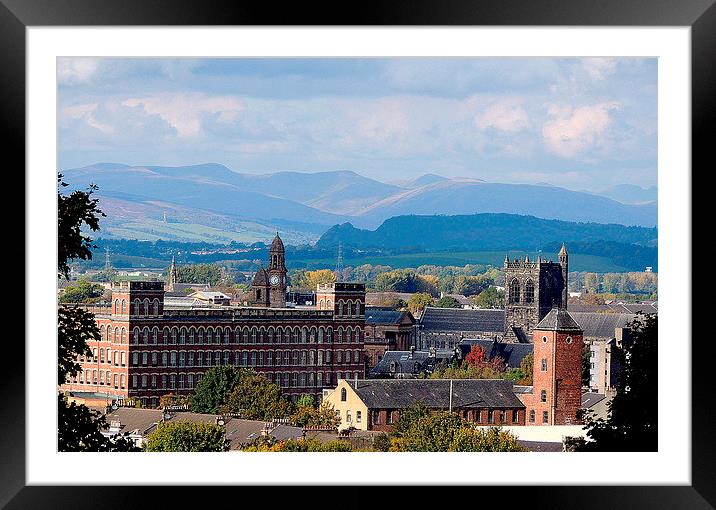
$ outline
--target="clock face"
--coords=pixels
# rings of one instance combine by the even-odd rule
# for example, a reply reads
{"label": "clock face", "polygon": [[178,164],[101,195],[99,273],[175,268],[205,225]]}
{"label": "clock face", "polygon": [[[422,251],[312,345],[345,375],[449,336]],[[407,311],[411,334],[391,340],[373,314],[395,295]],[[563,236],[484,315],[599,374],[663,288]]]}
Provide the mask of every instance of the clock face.
{"label": "clock face", "polygon": [[273,285],[277,285],[279,282],[279,277],[276,275],[272,275],[270,279],[270,283]]}

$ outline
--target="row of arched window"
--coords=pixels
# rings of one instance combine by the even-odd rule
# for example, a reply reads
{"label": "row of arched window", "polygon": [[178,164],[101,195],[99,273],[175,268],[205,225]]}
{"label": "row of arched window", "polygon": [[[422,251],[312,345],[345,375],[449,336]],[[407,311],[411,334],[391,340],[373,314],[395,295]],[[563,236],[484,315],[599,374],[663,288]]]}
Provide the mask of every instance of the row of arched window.
{"label": "row of arched window", "polygon": [[[188,345],[217,344],[244,344],[335,343],[360,343],[362,339],[362,330],[359,326],[333,329],[332,327],[276,327],[243,327],[238,326],[233,329],[226,327],[177,327],[160,329],[156,326],[151,329],[147,327],[142,328],[136,327],[132,330],[131,344],[171,344]],[[119,334],[121,343],[126,343],[124,327],[118,332],[117,326],[113,330],[109,327],[100,326],[101,337],[109,341],[113,336],[115,343]]]}
{"label": "row of arched window", "polygon": [[[200,382],[204,374],[199,372],[196,373],[166,373],[132,374],[130,389],[192,390]],[[333,384],[331,372],[297,372],[267,372],[263,374],[268,380],[286,388],[291,387],[323,387]],[[69,379],[74,384],[82,384],[113,387],[115,389],[125,389],[127,381],[125,374],[119,374],[109,371],[85,369]],[[360,373],[342,372],[336,372],[336,379],[358,377]]]}
{"label": "row of arched window", "polygon": [[[365,313],[364,303],[360,300],[356,299],[357,300],[339,300],[336,302],[337,316],[352,316],[354,317],[359,316]],[[318,302],[318,308],[321,310],[333,310],[333,303],[331,299],[320,298]]]}
{"label": "row of arched window", "polygon": [[[140,367],[208,367],[232,364],[239,367],[309,366],[321,366],[331,364],[361,364],[361,350],[347,350],[275,350],[211,351],[156,351],[132,352],[131,366]],[[111,363],[117,365],[119,359],[124,367],[125,352],[121,352],[121,357],[117,358],[117,351],[113,351]],[[104,350],[100,349],[100,362],[105,363]],[[106,362],[110,364],[110,353],[108,349]]]}
{"label": "row of arched window", "polygon": [[115,299],[112,313],[116,315],[126,315],[128,314],[134,316],[144,315],[149,316],[160,316],[160,300],[156,298],[152,300],[148,298],[141,300],[137,298],[130,304],[126,299]]}
{"label": "row of arched window", "polygon": [[534,303],[534,292],[535,290],[533,281],[528,279],[524,286],[523,292],[521,294],[521,286],[519,280],[515,278],[510,281],[509,290],[508,303],[521,303],[529,304]]}

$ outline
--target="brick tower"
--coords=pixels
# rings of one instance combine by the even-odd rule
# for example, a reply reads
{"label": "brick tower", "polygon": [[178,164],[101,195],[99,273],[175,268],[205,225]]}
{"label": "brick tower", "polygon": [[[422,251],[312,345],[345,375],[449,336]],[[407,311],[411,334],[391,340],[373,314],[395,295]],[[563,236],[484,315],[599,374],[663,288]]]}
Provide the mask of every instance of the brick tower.
{"label": "brick tower", "polygon": [[568,255],[564,243],[558,255],[559,262],[554,262],[538,257],[536,261],[531,261],[528,256],[521,260],[515,259],[511,262],[506,255],[504,262],[506,296],[504,336],[505,341],[530,342],[532,338],[532,332],[535,326],[555,307],[567,309]]}
{"label": "brick tower", "polygon": [[554,307],[535,327],[533,333],[534,350],[533,391],[530,399],[525,402],[528,410],[527,425],[567,425],[578,424],[577,413],[581,406],[581,386],[583,331],[566,310]]}
{"label": "brick tower", "polygon": [[285,264],[285,247],[277,231],[277,233],[270,247],[269,260],[269,265],[267,271],[269,286],[269,301],[271,307],[286,307],[286,289],[287,285],[286,276],[287,271]]}

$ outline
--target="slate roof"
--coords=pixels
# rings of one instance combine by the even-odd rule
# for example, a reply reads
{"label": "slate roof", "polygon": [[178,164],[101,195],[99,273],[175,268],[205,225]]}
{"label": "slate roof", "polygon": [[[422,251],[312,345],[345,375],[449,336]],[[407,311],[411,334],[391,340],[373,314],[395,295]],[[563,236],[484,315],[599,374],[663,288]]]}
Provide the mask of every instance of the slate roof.
{"label": "slate roof", "polygon": [[580,326],[583,330],[584,337],[606,338],[609,339],[614,338],[616,328],[625,328],[628,322],[635,318],[636,314],[618,313],[577,312],[570,312],[571,316]]}
{"label": "slate roof", "polygon": [[120,422],[119,433],[131,433],[136,430],[140,435],[144,436],[155,427],[156,423],[162,419],[163,411],[156,409],[145,409],[125,407],[121,407],[106,415],[107,424],[111,427],[112,423],[117,421]]}
{"label": "slate roof", "polygon": [[262,266],[256,273],[253,279],[252,284],[253,285],[267,285],[268,283],[268,275],[264,268]]}
{"label": "slate roof", "polygon": [[586,409],[590,408],[606,398],[605,394],[601,394],[593,392],[587,392],[582,394],[581,399],[581,407]]}
{"label": "slate roof", "polygon": [[284,245],[280,237],[277,232],[275,237],[272,242],[270,249],[271,251],[280,250],[285,250]]}
{"label": "slate roof", "polygon": [[518,439],[517,442],[526,448],[531,452],[564,452],[563,442],[530,441],[527,441]]}
{"label": "slate roof", "polygon": [[[411,355],[411,351],[386,351],[380,361],[369,371],[369,377],[374,378],[389,377],[393,377],[397,375],[407,375],[412,376],[424,372],[432,372],[435,365],[440,362],[445,360],[449,360],[454,354],[452,350],[436,350],[434,357],[431,357],[429,351],[419,351],[415,350]],[[394,370],[391,370],[391,364],[394,364]]]}
{"label": "slate roof", "polygon": [[401,323],[403,319],[409,312],[398,311],[394,310],[377,309],[366,307],[365,316],[365,324],[396,325]]}
{"label": "slate roof", "polygon": [[463,358],[469,353],[473,345],[479,345],[485,351],[488,361],[497,356],[501,357],[510,368],[515,368],[520,367],[522,360],[528,355],[533,353],[534,349],[533,344],[523,343],[514,343],[500,342],[490,339],[465,339],[458,345],[462,352]]}
{"label": "slate roof", "polygon": [[549,331],[581,331],[582,329],[567,310],[558,308],[553,308],[533,329]]}
{"label": "slate roof", "polygon": [[[411,406],[417,401],[422,401],[427,407],[435,409],[448,409],[450,398],[450,380],[432,379],[371,379],[349,383],[369,409],[398,409]],[[453,380],[452,404],[454,408],[525,408],[512,390],[513,385],[511,381],[490,379],[477,380],[469,379]]]}
{"label": "slate roof", "polygon": [[421,325],[423,330],[427,332],[432,331],[454,331],[477,332],[489,332],[502,333],[504,329],[505,314],[504,310],[484,309],[464,309],[448,308],[426,307],[420,320]]}

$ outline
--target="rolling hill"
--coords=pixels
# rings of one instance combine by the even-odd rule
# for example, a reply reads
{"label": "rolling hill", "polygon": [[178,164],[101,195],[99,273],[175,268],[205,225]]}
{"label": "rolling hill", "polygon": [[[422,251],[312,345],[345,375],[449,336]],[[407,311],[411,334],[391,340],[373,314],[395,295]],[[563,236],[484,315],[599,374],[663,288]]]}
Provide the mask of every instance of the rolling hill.
{"label": "rolling hill", "polygon": [[527,215],[548,219],[585,222],[614,223],[652,227],[657,223],[657,203],[626,204],[592,193],[571,191],[557,186],[489,183],[472,178],[448,178],[433,174],[426,174],[401,183],[388,184],[348,171],[307,173],[283,172],[261,175],[237,173],[222,165],[213,163],[187,166],[131,166],[118,163],[99,163],[89,166],[61,171],[72,189],[85,188],[92,183],[100,187],[96,194],[108,216],[103,222],[110,236],[139,239],[167,239],[218,242],[268,240],[276,229],[281,230],[295,243],[313,242],[333,225],[349,222],[359,228],[376,228],[391,217],[409,215],[504,213]]}

